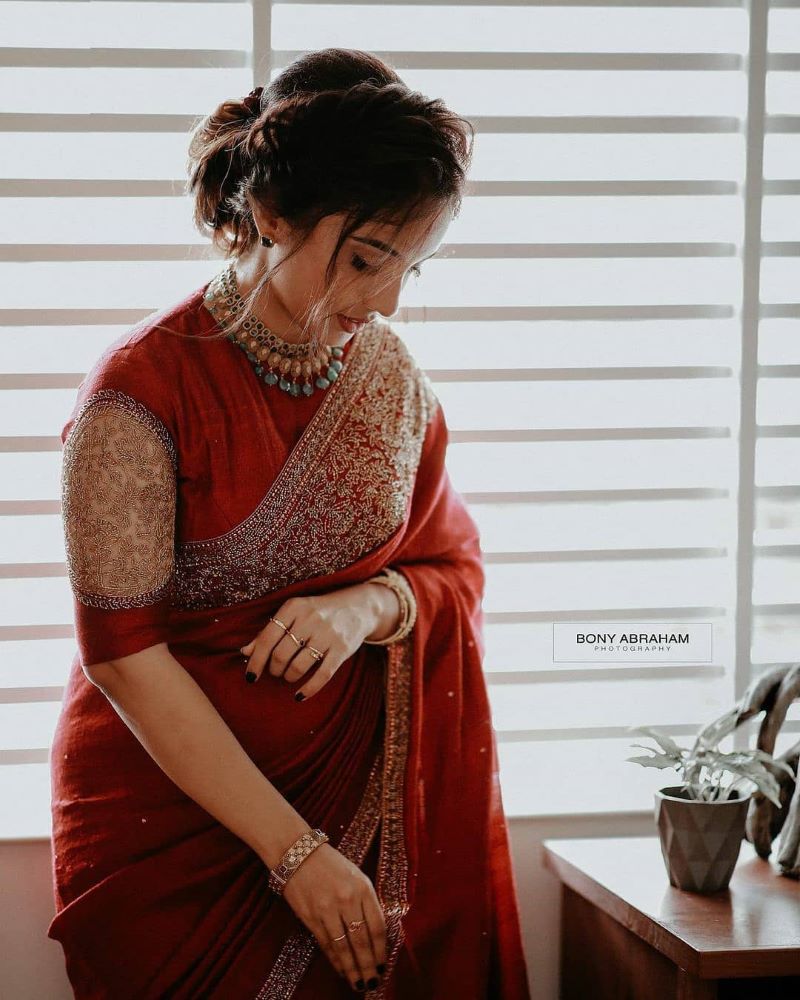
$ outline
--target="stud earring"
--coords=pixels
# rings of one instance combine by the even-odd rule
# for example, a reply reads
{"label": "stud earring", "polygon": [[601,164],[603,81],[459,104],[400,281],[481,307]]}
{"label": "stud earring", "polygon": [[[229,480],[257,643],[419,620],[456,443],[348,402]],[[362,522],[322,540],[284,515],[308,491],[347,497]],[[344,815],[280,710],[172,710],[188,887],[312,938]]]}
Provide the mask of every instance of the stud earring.
{"label": "stud earring", "polygon": [[274,241],[269,237],[263,234],[260,238],[261,245],[266,247],[270,247],[274,246]]}

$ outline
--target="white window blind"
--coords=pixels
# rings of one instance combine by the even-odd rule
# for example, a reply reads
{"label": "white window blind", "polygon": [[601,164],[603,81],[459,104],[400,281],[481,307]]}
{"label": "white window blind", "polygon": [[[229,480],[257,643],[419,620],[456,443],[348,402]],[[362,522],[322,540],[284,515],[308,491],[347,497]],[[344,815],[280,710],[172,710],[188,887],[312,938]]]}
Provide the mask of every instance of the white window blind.
{"label": "white window blind", "polygon": [[[0,142],[0,751],[1,836],[49,834],[49,748],[74,644],[59,508],[60,432],[82,377],[106,345],[145,315],[181,298],[221,267],[192,225],[184,184],[188,129],[224,97],[243,95],[305,51],[332,46],[369,49],[393,64],[411,87],[446,100],[478,128],[470,188],[443,251],[405,291],[403,308],[391,322],[435,383],[452,431],[447,465],[481,530],[487,570],[485,667],[498,738],[504,798],[509,815],[648,811],[665,774],[627,764],[630,725],[653,724],[688,742],[699,726],[729,708],[759,670],[795,659],[800,618],[800,302],[800,10],[790,3],[683,2],[425,3],[114,2],[0,2]],[[575,621],[713,622],[714,660],[701,665],[553,663],[552,623]],[[800,729],[795,710],[783,740]]]}

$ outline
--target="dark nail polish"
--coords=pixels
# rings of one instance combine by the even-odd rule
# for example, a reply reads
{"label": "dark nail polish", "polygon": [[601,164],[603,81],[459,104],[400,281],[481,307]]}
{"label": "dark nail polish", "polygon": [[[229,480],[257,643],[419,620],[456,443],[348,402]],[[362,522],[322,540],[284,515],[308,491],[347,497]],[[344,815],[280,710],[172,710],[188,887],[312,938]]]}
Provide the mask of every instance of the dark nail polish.
{"label": "dark nail polish", "polygon": [[256,673],[249,671],[245,674],[247,683],[253,683],[256,679]]}
{"label": "dark nail polish", "polygon": [[365,989],[365,985],[363,979],[358,979],[355,985],[355,988],[360,991],[362,991]]}
{"label": "dark nail polish", "polygon": [[384,963],[379,963],[376,967],[378,974],[382,976],[385,972],[386,967]]}
{"label": "dark nail polish", "polygon": [[299,702],[304,701],[306,696],[301,692],[296,692],[294,696],[295,700]]}
{"label": "dark nail polish", "polygon": [[371,990],[376,988],[379,983],[379,979],[376,977],[371,977],[367,982],[367,987]]}

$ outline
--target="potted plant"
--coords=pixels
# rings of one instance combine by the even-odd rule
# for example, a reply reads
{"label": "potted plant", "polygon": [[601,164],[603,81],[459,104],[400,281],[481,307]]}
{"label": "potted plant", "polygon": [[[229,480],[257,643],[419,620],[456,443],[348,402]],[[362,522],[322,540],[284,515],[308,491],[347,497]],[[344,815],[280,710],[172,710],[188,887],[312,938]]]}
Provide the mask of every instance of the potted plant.
{"label": "potted plant", "polygon": [[[737,726],[741,711],[738,706],[700,731],[691,750],[681,747],[670,737],[654,727],[630,727],[628,731],[648,736],[657,743],[659,750],[640,744],[630,745],[650,751],[653,756],[633,756],[625,759],[645,767],[672,768],[681,773],[681,783],[660,788],[655,794],[655,816],[662,852],[670,883],[677,888],[700,893],[709,893],[727,888],[739,854],[753,787],[743,796],[735,786],[747,781],[778,807],[780,786],[770,768],[785,770],[794,778],[794,773],[788,764],[759,749],[746,749],[725,753],[718,749],[718,743]],[[722,779],[725,775],[734,777],[725,784]]]}

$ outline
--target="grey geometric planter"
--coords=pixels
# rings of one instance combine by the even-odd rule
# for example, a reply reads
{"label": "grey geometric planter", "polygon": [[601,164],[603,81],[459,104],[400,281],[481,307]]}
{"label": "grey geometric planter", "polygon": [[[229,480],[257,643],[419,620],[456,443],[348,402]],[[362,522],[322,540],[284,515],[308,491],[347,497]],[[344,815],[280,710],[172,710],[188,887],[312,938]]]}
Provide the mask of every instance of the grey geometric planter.
{"label": "grey geometric planter", "polygon": [[685,786],[669,786],[655,792],[655,817],[660,836],[661,848],[670,883],[676,888],[699,893],[711,893],[727,888],[738,858],[745,828],[750,796],[741,799],[735,790],[728,801],[708,802],[690,799]]}

